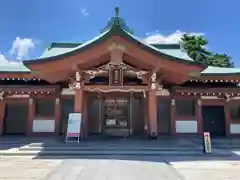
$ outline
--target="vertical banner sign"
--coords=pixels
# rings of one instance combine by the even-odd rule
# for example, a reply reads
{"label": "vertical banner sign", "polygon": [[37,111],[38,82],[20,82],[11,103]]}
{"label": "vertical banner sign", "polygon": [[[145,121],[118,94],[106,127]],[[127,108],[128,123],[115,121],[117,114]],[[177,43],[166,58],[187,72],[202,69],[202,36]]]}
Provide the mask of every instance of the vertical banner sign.
{"label": "vertical banner sign", "polygon": [[211,153],[212,151],[211,142],[210,133],[208,132],[204,132],[204,152],[207,153]]}
{"label": "vertical banner sign", "polygon": [[[67,129],[66,138],[66,142],[79,142],[80,138],[81,128],[81,119],[82,121],[81,117],[83,115],[80,113],[70,113],[69,115]],[[74,140],[70,140],[70,138],[72,139]]]}

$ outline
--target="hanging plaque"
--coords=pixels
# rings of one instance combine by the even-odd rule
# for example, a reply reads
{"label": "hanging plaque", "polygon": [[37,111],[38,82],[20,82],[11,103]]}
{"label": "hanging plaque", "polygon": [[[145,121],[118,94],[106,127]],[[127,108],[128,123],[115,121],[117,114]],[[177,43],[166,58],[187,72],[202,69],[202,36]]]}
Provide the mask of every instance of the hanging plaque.
{"label": "hanging plaque", "polygon": [[112,86],[122,86],[123,84],[123,77],[122,68],[119,66],[111,66],[109,72],[109,85]]}

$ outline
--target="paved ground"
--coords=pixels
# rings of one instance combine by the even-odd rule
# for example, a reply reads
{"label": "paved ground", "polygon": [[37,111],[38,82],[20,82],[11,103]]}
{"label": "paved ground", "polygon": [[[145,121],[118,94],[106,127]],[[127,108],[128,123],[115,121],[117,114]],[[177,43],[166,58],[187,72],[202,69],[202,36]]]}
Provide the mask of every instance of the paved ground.
{"label": "paved ground", "polygon": [[[172,155],[168,152],[153,156],[131,156],[107,155],[85,156],[77,157],[72,156],[64,157],[65,156],[58,157],[36,156],[32,157],[24,156],[20,157],[4,156],[0,157],[0,180],[66,180],[116,180],[156,180],[162,179],[165,180],[200,180],[204,179],[215,180],[240,180],[240,138],[236,139],[217,139],[213,141],[213,145],[216,151],[224,152],[225,156],[194,156],[189,154],[179,155]],[[201,146],[201,138],[193,138],[167,139],[163,138],[156,141],[139,141],[135,140],[119,141],[90,141],[82,142],[75,146],[88,147],[96,146],[99,148],[114,146],[134,148],[139,146],[139,142],[144,147],[148,146],[154,148],[170,148],[177,153],[182,154],[177,150],[181,147],[196,148]],[[46,147],[65,147],[64,143],[55,139],[38,139],[34,140],[26,138],[0,138],[0,151],[18,151],[19,147],[29,145],[29,144],[34,148],[42,146]]]}
{"label": "paved ground", "polygon": [[240,180],[240,161],[211,161],[213,162],[205,161],[199,161],[197,162],[173,162],[172,164],[175,169],[180,173],[183,175],[186,180],[201,180],[205,179],[214,180]]}
{"label": "paved ground", "polygon": [[42,159],[26,157],[2,157],[0,161],[0,180],[57,180],[133,180],[149,180],[147,179],[157,180],[161,179],[168,180],[200,180],[204,179],[219,180],[240,180],[240,161],[234,161],[233,159],[223,160],[216,158],[204,161],[199,157],[142,157],[135,157],[109,156],[107,157],[90,157],[66,159],[63,158],[59,159],[55,157],[54,159],[48,158]]}

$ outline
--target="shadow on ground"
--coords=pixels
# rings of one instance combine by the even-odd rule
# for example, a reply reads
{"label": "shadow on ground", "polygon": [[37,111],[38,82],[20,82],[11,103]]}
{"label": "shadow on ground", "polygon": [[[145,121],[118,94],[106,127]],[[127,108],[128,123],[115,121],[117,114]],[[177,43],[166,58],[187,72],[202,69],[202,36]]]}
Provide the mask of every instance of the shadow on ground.
{"label": "shadow on ground", "polygon": [[104,155],[78,156],[43,156],[39,155],[41,156],[36,156],[34,159],[60,159],[84,159],[103,160],[116,160],[133,161],[137,161],[156,162],[163,162],[167,163],[170,162],[180,162],[187,161],[185,162],[192,161],[240,161],[240,157],[236,155],[226,156],[213,156],[209,155],[205,156],[206,155],[198,156],[190,156],[192,155],[186,156],[176,156],[178,155],[170,156],[166,155],[156,156],[144,156],[124,155]]}
{"label": "shadow on ground", "polygon": [[18,148],[22,146],[28,145],[29,143],[36,142],[36,140],[28,138],[27,138],[24,136],[1,136],[0,139],[0,150],[8,150],[14,148]]}

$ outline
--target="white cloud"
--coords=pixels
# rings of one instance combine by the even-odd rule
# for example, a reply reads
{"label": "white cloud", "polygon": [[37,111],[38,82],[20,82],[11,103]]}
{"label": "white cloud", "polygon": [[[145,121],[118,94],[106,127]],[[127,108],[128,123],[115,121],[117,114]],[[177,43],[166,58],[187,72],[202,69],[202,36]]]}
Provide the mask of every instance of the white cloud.
{"label": "white cloud", "polygon": [[3,66],[9,64],[16,64],[23,63],[21,61],[19,62],[20,61],[15,62],[17,61],[9,61],[1,52],[0,54],[0,66],[3,65]]}
{"label": "white cloud", "polygon": [[[165,35],[162,34],[157,31],[155,33],[147,34],[149,33],[145,34],[148,35],[144,38],[144,42],[145,41],[149,43],[164,43],[168,44],[175,43],[179,43],[181,41],[181,37],[184,36],[182,35],[188,32],[185,32],[177,30],[176,32],[175,30],[175,32],[171,34]],[[198,35],[196,36],[204,35],[204,33],[192,32],[187,34],[194,35]]]}
{"label": "white cloud", "polygon": [[10,53],[11,53],[11,54],[16,56],[16,59],[21,60],[26,57],[28,56],[29,52],[30,49],[34,49],[35,47],[35,41],[32,39],[28,38],[24,38],[16,37],[16,38],[13,43],[12,46]]}
{"label": "white cloud", "polygon": [[5,63],[9,62],[8,61],[3,54],[0,53],[0,64]]}
{"label": "white cloud", "polygon": [[90,13],[85,9],[81,9],[81,12],[82,16],[89,16]]}

